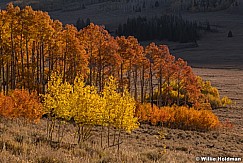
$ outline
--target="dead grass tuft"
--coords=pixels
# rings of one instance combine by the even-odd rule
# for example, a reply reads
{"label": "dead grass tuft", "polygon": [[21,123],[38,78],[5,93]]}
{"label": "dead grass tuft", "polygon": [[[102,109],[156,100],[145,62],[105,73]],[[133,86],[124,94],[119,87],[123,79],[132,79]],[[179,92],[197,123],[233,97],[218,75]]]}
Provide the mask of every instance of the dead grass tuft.
{"label": "dead grass tuft", "polygon": [[162,153],[154,150],[151,151],[148,151],[144,153],[140,154],[143,155],[148,159],[148,160],[157,162],[158,161],[162,161],[164,159],[164,155],[162,154],[160,154]]}
{"label": "dead grass tuft", "polygon": [[54,156],[44,156],[37,159],[37,161],[39,163],[64,163],[62,161],[58,160],[55,158],[52,157]]}

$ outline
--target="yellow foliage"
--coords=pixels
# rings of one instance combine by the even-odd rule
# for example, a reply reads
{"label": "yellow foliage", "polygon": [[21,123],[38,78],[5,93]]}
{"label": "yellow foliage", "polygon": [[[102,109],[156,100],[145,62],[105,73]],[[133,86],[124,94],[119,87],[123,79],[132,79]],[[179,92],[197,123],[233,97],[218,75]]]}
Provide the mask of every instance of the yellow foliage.
{"label": "yellow foliage", "polygon": [[135,101],[130,95],[126,88],[123,94],[117,92],[117,87],[115,79],[112,77],[110,77],[104,88],[103,92],[99,93],[97,92],[97,88],[93,86],[86,86],[82,78],[78,77],[75,80],[74,84],[72,85],[66,82],[62,83],[62,76],[53,74],[50,81],[48,82],[48,86],[47,93],[43,95],[44,99],[44,105],[46,114],[47,113],[55,119],[57,118],[61,118],[65,120],[69,120],[70,118],[74,118],[75,122],[81,126],[88,125],[93,125],[112,126],[119,129],[123,129],[129,132],[134,129],[138,127],[137,117],[134,117],[135,111]]}
{"label": "yellow foliage", "polygon": [[226,96],[224,96],[221,100],[222,106],[225,107],[232,104],[232,100],[230,99]]}
{"label": "yellow foliage", "polygon": [[96,88],[93,86],[85,86],[85,85],[82,79],[77,77],[74,83],[74,91],[71,95],[72,100],[71,103],[71,114],[77,124],[86,125],[94,125],[101,124],[103,120],[103,113],[105,109],[105,102],[100,96],[97,92]]}
{"label": "yellow foliage", "polygon": [[65,82],[63,84],[62,79],[62,75],[52,74],[49,83],[48,81],[48,86],[47,91],[45,95],[41,95],[44,97],[44,110],[45,114],[51,114],[49,115],[53,118],[61,118],[67,120],[69,120],[71,117],[71,106],[73,98],[72,98],[71,94],[73,91],[72,87],[69,83]]}
{"label": "yellow foliage", "polygon": [[130,96],[130,93],[129,93],[126,88],[122,94],[117,92],[118,87],[114,78],[110,77],[108,82],[106,84],[103,91],[103,99],[106,103],[105,108],[105,119],[106,125],[111,125],[116,128],[123,129],[129,132],[134,129],[138,127],[137,117],[134,117],[136,107],[134,98]]}
{"label": "yellow foliage", "polygon": [[[201,104],[205,103],[210,103],[211,107],[213,108],[224,107],[233,103],[232,102],[228,97],[224,96],[221,100],[220,97],[218,89],[212,86],[210,81],[203,81],[201,77],[197,77],[199,85],[201,85],[201,91],[203,95],[200,101]],[[201,105],[200,105],[200,107],[204,107]],[[208,108],[207,105],[206,108]]]}

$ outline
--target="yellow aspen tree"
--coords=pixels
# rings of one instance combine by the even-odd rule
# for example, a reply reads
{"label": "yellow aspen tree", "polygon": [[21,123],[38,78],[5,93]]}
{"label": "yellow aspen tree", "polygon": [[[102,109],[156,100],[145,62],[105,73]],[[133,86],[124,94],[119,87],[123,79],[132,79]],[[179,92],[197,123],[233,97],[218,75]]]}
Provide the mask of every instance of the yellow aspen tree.
{"label": "yellow aspen tree", "polygon": [[[119,134],[118,139],[119,140],[121,132],[121,130],[124,130],[130,132],[134,129],[138,127],[138,123],[137,118],[133,117],[135,116],[135,107],[136,109],[135,101],[133,97],[131,97],[130,93],[125,88],[123,93],[119,93],[117,92],[118,88],[116,81],[113,76],[108,79],[110,80],[106,84],[103,91],[103,97],[105,100],[106,105],[104,112],[105,110],[105,120],[107,124],[106,124],[108,128],[108,133],[107,138],[108,146],[110,146],[110,128],[113,127],[119,130]],[[118,149],[119,147],[119,141],[118,142]]]}
{"label": "yellow aspen tree", "polygon": [[61,119],[65,121],[69,121],[72,116],[72,101],[73,99],[71,95],[72,95],[73,89],[71,85],[69,83],[65,82],[63,84],[62,79],[63,79],[61,75],[57,75],[55,72],[54,74],[52,74],[49,83],[48,81],[48,86],[47,91],[45,95],[42,95],[44,100],[44,114],[47,114],[50,119],[51,117],[51,124],[48,123],[47,128],[47,135],[50,140],[52,140],[52,135],[54,128],[56,120],[57,119]]}
{"label": "yellow aspen tree", "polygon": [[92,134],[91,132],[93,127],[96,125],[102,125],[103,123],[103,113],[105,109],[104,101],[100,96],[97,91],[97,88],[93,86],[85,86],[85,84],[82,78],[78,77],[75,80],[73,88],[72,101],[73,101],[72,106],[72,116],[74,120],[78,127],[78,132],[77,130],[78,136],[78,144],[80,144],[88,139]]}

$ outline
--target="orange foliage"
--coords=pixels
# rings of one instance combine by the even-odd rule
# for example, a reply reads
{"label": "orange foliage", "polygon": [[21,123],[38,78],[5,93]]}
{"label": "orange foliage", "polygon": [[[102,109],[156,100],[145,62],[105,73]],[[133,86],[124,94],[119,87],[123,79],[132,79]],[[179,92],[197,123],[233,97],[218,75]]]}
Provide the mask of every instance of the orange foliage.
{"label": "orange foliage", "polygon": [[138,103],[136,106],[135,115],[140,121],[146,122],[150,121],[151,112],[152,112],[151,104],[147,103],[142,105]]}
{"label": "orange foliage", "polygon": [[153,109],[150,104],[138,104],[137,107],[136,112],[136,116],[139,118],[140,122],[149,122],[154,125],[162,124],[168,126],[175,128],[177,128],[189,130],[196,130],[205,131],[215,129],[220,125],[220,123],[217,116],[213,114],[213,112],[209,110],[197,110],[183,106],[179,106],[165,107],[158,108],[157,106],[153,105]]}
{"label": "orange foliage", "polygon": [[135,111],[135,116],[139,118],[140,122],[149,122],[154,125],[156,125],[160,123],[167,122],[169,120],[170,116],[167,112],[165,112],[155,105],[153,105],[153,108],[152,108],[150,103],[146,103],[144,104],[137,104],[136,113]]}
{"label": "orange foliage", "polygon": [[39,101],[39,99],[36,93],[34,92],[30,94],[27,90],[17,90],[17,89],[13,91],[10,96],[4,96],[2,93],[0,96],[0,115],[9,118],[24,118],[30,121],[32,121],[36,122],[42,117],[43,113],[42,109],[42,105]]}
{"label": "orange foliage", "polygon": [[1,92],[0,97],[0,115],[4,117],[9,117],[10,119],[10,115],[13,115],[14,109],[14,103],[12,98],[8,96],[4,96]]}

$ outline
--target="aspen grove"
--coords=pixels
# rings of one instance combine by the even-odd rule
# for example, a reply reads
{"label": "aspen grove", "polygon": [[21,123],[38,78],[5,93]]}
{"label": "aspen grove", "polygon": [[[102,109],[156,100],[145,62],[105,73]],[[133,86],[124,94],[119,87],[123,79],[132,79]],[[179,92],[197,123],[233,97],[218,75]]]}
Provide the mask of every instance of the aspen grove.
{"label": "aspen grove", "polygon": [[[63,25],[60,21],[51,19],[47,12],[35,11],[28,6],[23,9],[9,4],[6,10],[0,10],[0,115],[9,118],[26,118],[31,121],[37,121],[44,115],[48,115],[47,136],[51,140],[56,122],[71,122],[76,124],[79,144],[88,139],[94,126],[101,126],[108,130],[107,139],[108,147],[120,143],[120,136],[122,129],[129,132],[138,127],[140,122],[145,122],[155,125],[162,124],[184,129],[203,130],[215,129],[220,123],[217,117],[212,113],[212,109],[231,104],[231,100],[226,97],[221,98],[217,89],[211,86],[210,81],[204,81],[193,73],[192,68],[181,58],[176,59],[169,51],[168,46],[151,43],[145,47],[141,46],[136,38],[132,36],[113,37],[101,26],[92,24],[79,31],[72,25]],[[109,132],[111,128],[116,130],[117,141],[112,144]],[[102,130],[100,134],[101,147],[104,134]]]}

